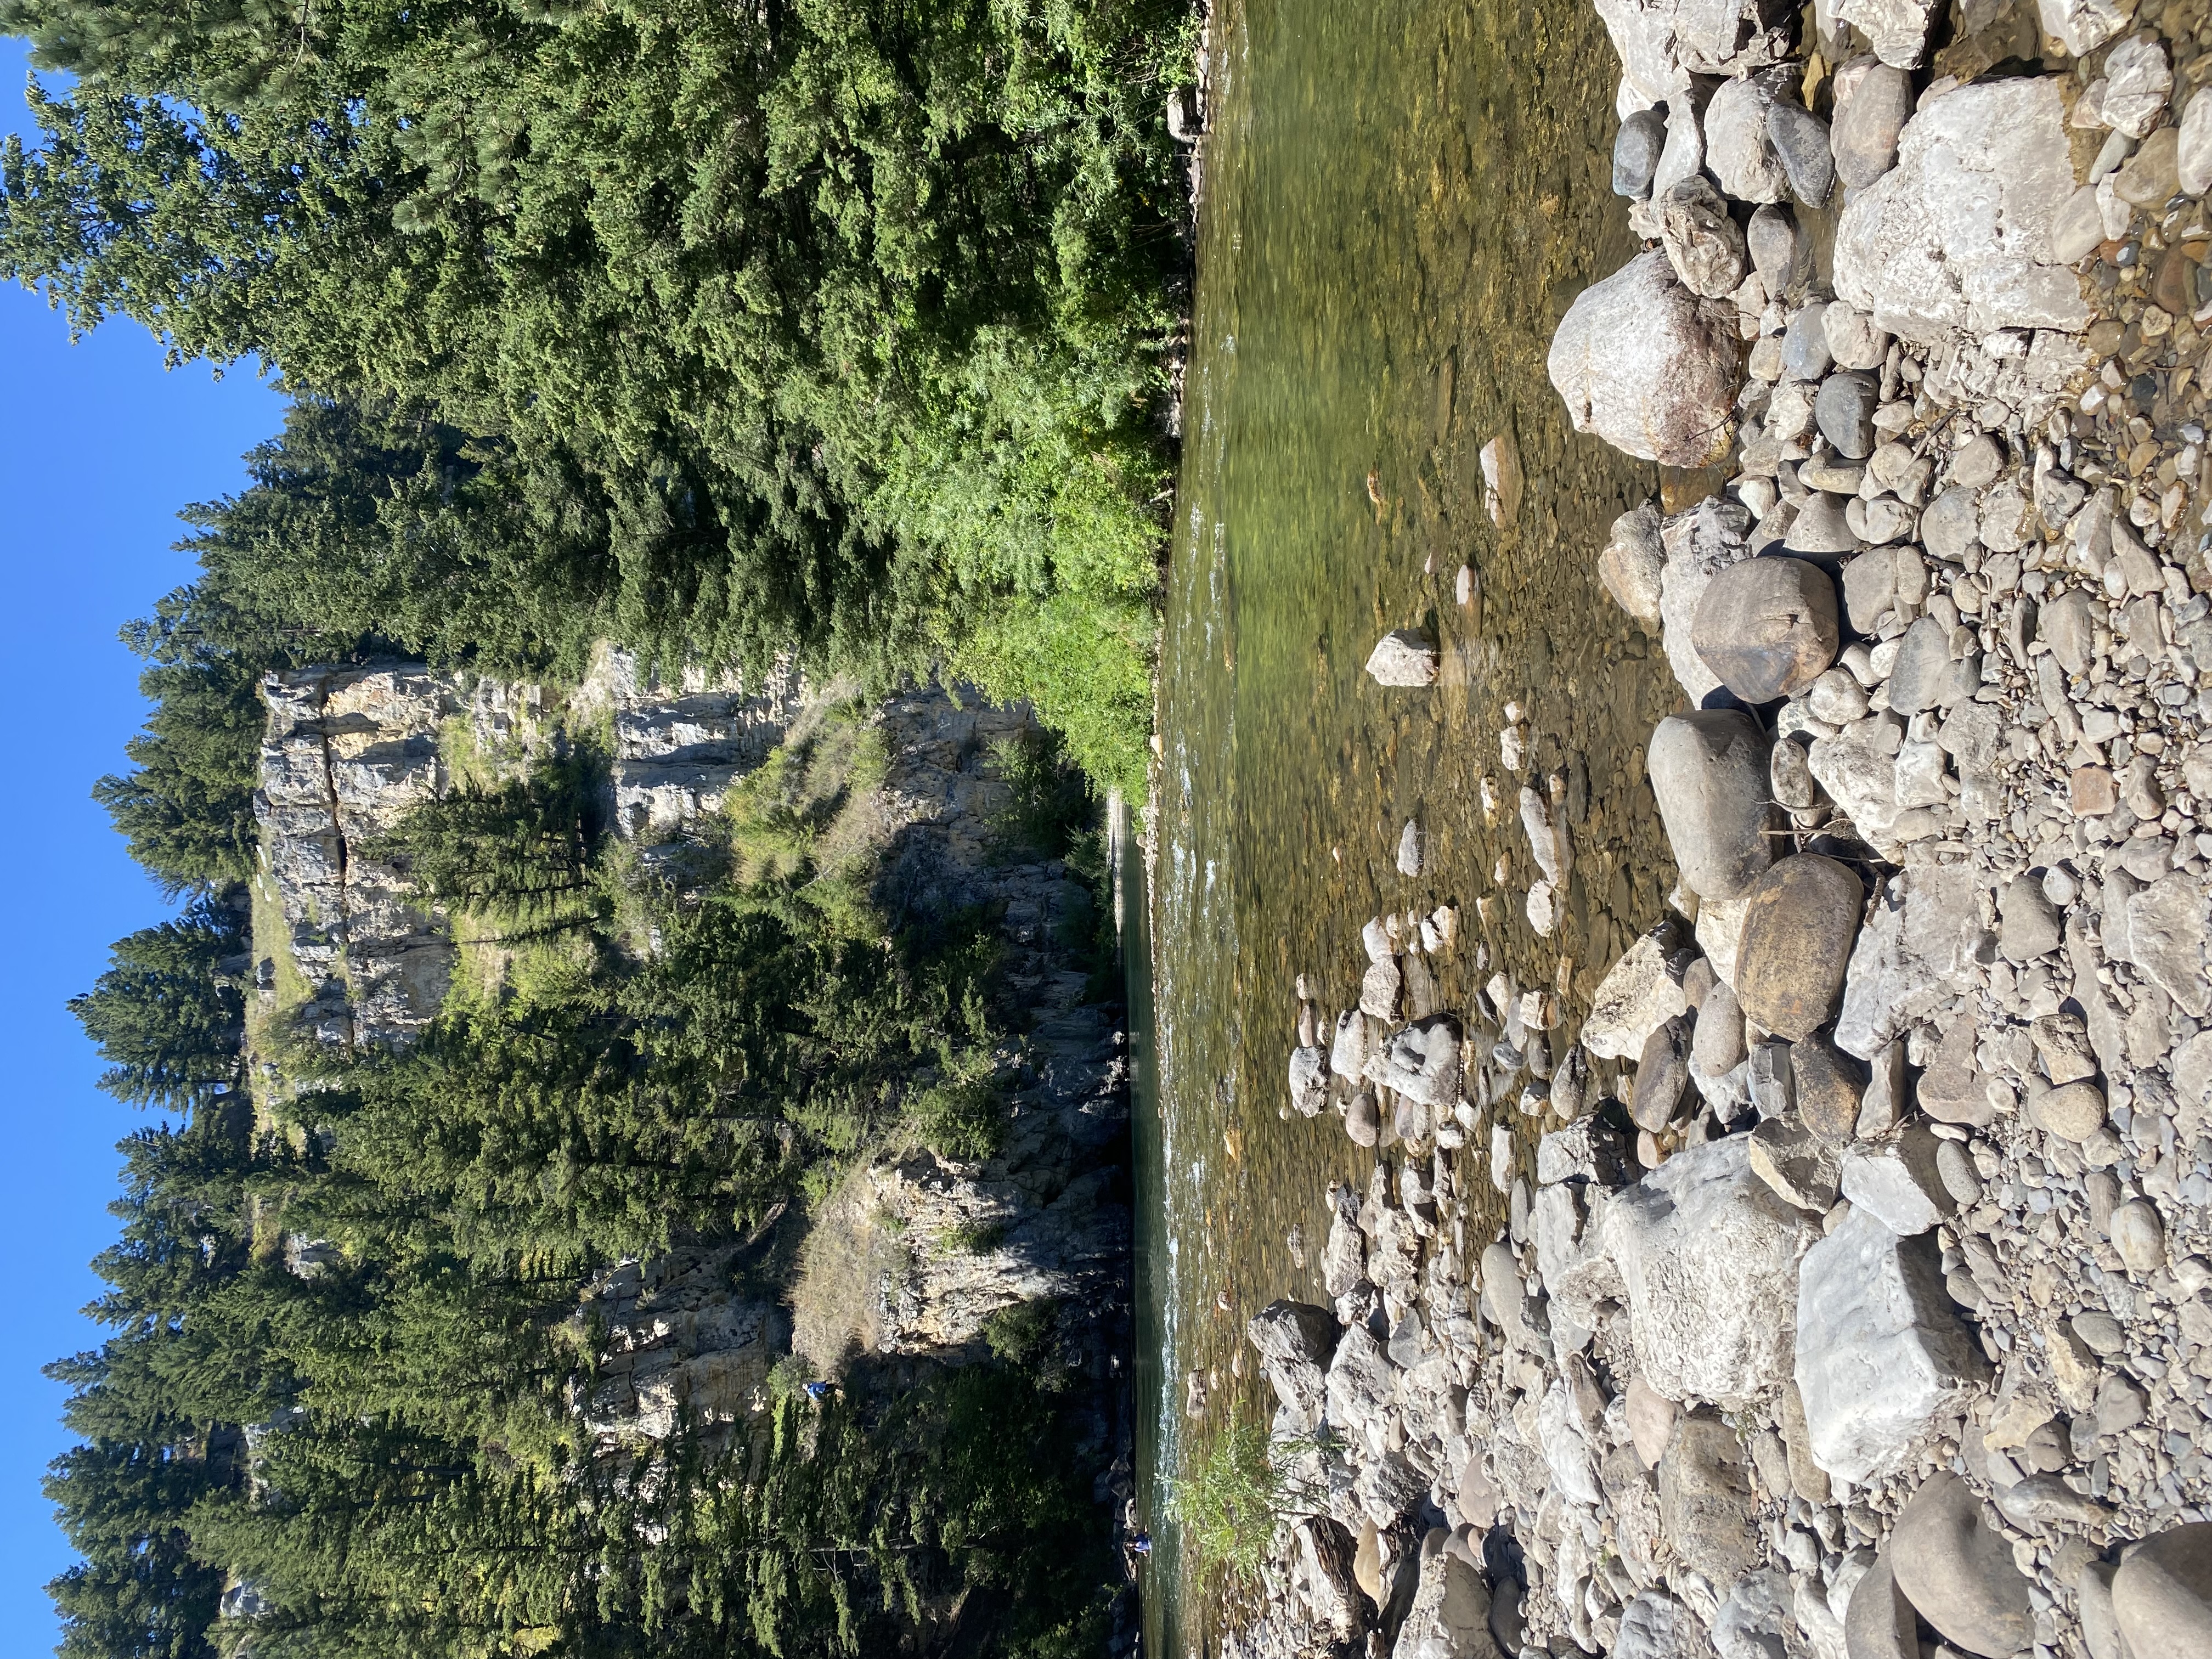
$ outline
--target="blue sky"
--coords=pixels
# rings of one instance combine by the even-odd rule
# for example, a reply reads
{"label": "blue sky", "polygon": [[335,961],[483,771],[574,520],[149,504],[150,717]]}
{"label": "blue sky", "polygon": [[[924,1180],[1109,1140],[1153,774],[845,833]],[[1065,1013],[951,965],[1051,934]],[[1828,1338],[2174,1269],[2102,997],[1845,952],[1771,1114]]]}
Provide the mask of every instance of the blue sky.
{"label": "blue sky", "polygon": [[[0,869],[8,872],[9,945],[0,954],[0,1005],[9,1022],[13,1074],[0,1102],[0,1251],[6,1304],[0,1315],[0,1659],[51,1653],[57,1626],[41,1586],[70,1559],[38,1486],[44,1467],[67,1443],[57,1416],[64,1394],[39,1374],[46,1360],[94,1344],[96,1331],[78,1312],[99,1289],[87,1263],[112,1237],[117,1141],[143,1119],[94,1091],[97,1059],[62,1005],[103,969],[108,941],[164,914],[160,894],[137,870],[87,792],[94,778],[123,765],[122,746],[143,719],[134,659],[116,641],[117,628],[190,575],[189,561],[172,550],[179,506],[232,492],[243,482],[242,453],[280,425],[280,400],[243,369],[218,382],[204,365],[165,373],[159,346],[137,325],[118,321],[73,347],[62,319],[33,294],[0,287],[0,708],[7,709],[6,802],[0,808]],[[0,131],[26,131],[21,44],[0,40]]]}

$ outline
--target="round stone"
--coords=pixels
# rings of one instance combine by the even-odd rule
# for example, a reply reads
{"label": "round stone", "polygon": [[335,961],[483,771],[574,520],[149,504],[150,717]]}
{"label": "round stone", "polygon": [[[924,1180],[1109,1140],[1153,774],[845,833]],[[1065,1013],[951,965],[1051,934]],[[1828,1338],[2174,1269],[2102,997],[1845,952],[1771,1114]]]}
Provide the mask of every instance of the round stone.
{"label": "round stone", "polygon": [[1859,878],[1848,866],[1819,854],[1800,854],[1784,859],[1763,874],[1750,890],[1740,939],[1735,975],[1736,992],[1745,1013],[1755,1024],[1795,1042],[1808,1037],[1832,1016],[1842,991],[1846,968],[1866,899]]}
{"label": "round stone", "polygon": [[2086,1140],[2106,1122],[2106,1103],[2101,1091],[2092,1083],[2079,1080],[2052,1090],[2028,1105],[2028,1115],[2037,1128],[2076,1144]]}
{"label": "round stone", "polygon": [[1615,194],[1632,200],[1649,198],[1666,137],[1664,113],[1655,108],[1634,112],[1624,119],[1615,143],[1613,158],[1612,186]]}
{"label": "round stone", "polygon": [[1346,1108],[1345,1121],[1347,1134],[1354,1143],[1364,1147],[1372,1147],[1376,1144],[1381,1127],[1379,1109],[1374,1094],[1363,1089],[1352,1097]]}
{"label": "round stone", "polygon": [[1815,421],[1821,433],[1838,453],[1850,459],[1863,460],[1871,454],[1874,446],[1873,416],[1878,404],[1878,386],[1871,376],[1863,372],[1832,374],[1821,386],[1814,404]]}
{"label": "round stone", "polygon": [[2131,1273],[2148,1273],[2165,1264],[2165,1244],[2162,1225],[2154,1206],[2139,1198],[2118,1206],[2113,1212],[2109,1227],[2113,1245]]}
{"label": "round stone", "polygon": [[2147,1540],[2124,1558],[2112,1584],[2115,1619],[2132,1655],[2212,1655],[2212,1523],[2197,1522],[2172,1528]]}
{"label": "round stone", "polygon": [[1747,703],[1763,703],[1795,695],[1810,686],[1832,663],[1840,641],[1834,581],[1824,569],[1805,560],[1773,556],[1744,560],[1717,573],[1708,583],[1692,622],[1691,641],[1698,656],[1729,690]]}
{"label": "round stone", "polygon": [[2028,1582],[2015,1567],[2010,1546],[1982,1522],[1978,1500],[1962,1480],[1947,1470],[1928,1480],[1899,1514],[1887,1553],[1899,1588],[1918,1613],[1950,1642],[1974,1654],[2003,1659],[2028,1646],[2034,1636]]}
{"label": "round stone", "polygon": [[1678,1016],[1662,1024],[1648,1037],[1641,1053],[1636,1075],[1631,1115],[1638,1127],[1656,1133],[1671,1121],[1690,1085],[1689,1060],[1693,1032],[1687,1018]]}
{"label": "round stone", "polygon": [[1789,1054],[1799,1116],[1816,1136],[1832,1146],[1849,1142],[1855,1132],[1864,1089],[1856,1066],[1823,1041],[1809,1038],[1793,1042]]}

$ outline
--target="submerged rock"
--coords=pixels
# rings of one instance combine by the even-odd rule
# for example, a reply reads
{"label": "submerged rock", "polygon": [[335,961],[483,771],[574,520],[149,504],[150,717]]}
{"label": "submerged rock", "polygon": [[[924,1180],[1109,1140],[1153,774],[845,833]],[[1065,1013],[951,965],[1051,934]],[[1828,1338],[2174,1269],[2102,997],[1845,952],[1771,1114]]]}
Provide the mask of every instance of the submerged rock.
{"label": "submerged rock", "polygon": [[1366,672],[1380,685],[1395,687],[1423,687],[1433,684],[1438,672],[1438,655],[1433,638],[1423,629],[1397,629],[1385,635],[1371,653],[1365,665]]}

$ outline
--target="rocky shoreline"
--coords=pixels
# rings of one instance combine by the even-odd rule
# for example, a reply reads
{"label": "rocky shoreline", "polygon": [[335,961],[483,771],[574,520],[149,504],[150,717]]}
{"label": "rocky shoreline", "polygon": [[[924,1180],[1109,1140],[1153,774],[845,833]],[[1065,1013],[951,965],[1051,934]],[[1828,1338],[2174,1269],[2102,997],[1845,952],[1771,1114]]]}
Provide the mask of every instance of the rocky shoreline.
{"label": "rocky shoreline", "polygon": [[[1480,811],[1520,817],[1536,878],[1466,921],[1449,905],[1370,922],[1358,1008],[1300,1007],[1290,1108],[1335,1112],[1378,1160],[1367,1188],[1332,1188],[1322,1268],[1333,1309],[1277,1302],[1247,1332],[1278,1401],[1273,1438],[1294,1514],[1276,1533],[1260,1614],[1224,1653],[1863,1659],[2212,1655],[2212,580],[2203,382],[2212,306],[2212,21],[2199,6],[2059,0],[1940,14],[1914,0],[1843,0],[1795,13],[1599,0],[1623,67],[1613,181],[1647,248],[1567,310],[1550,365],[1577,428],[1670,467],[1729,466],[1725,489],[1682,511],[1628,514],[1596,562],[1607,590],[1662,644],[1686,704],[1651,734],[1647,773],[1681,877],[1670,915],[1613,966],[1571,1030],[1568,965],[1549,987],[1493,975],[1465,1016],[1443,1010],[1430,961],[1522,921],[1548,937],[1573,872],[1573,825],[1561,781],[1525,775],[1530,733],[1510,707]],[[1378,644],[1369,672],[1387,687],[1433,680],[1437,641],[1410,628]],[[1419,875],[1422,832],[1407,824],[1397,863]]]}

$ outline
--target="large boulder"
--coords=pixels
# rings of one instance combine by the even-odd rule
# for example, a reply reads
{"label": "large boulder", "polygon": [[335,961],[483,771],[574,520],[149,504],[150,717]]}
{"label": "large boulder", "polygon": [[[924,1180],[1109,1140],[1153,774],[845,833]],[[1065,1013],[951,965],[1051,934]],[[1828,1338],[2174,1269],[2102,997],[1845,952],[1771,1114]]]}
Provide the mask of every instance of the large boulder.
{"label": "large boulder", "polygon": [[1726,1589],[1761,1561],[1765,1553],[1758,1530],[1750,1466],[1742,1441],[1717,1413],[1698,1411],[1679,1418],[1656,1471],[1663,1533],[1677,1554],[1717,1589]]}
{"label": "large boulder", "polygon": [[1696,653],[1729,691],[1747,703],[1757,704],[1791,696],[1807,689],[1834,660],[1839,637],[1835,584],[1826,570],[1805,560],[1781,557],[1745,559],[1717,573],[1705,588],[1691,627],[1691,640]]}
{"label": "large boulder", "polygon": [[1666,719],[1655,729],[1648,748],[1648,767],[1652,787],[1683,884],[1704,900],[1729,900],[1742,895],[1771,864],[1769,741],[1756,721],[1740,710],[1701,710]]}
{"label": "large boulder", "polygon": [[1497,1649],[1490,1633],[1491,1596],[1484,1576],[1460,1555],[1444,1547],[1449,1534],[1437,1528],[1422,1542],[1417,1587],[1392,1651],[1392,1659],[1497,1659]]}
{"label": "large boulder", "polygon": [[1831,1476],[1861,1483],[1902,1469],[1916,1441],[1984,1377],[1985,1369],[1946,1291],[1938,1249],[1930,1236],[1901,1238],[1866,1208],[1855,1206],[1840,1225],[1807,1251],[1800,1273],[1796,1304],[1796,1378],[1803,1401],[1812,1457]]}
{"label": "large boulder", "polygon": [[1720,574],[1750,557],[1751,516],[1741,502],[1710,497],[1694,507],[1665,520],[1659,532],[1664,558],[1660,572],[1659,610],[1662,646],[1679,684],[1692,704],[1701,704],[1722,682],[1692,644],[1693,625],[1706,592]]}
{"label": "large boulder", "polygon": [[1612,1260],[1620,1277],[1640,1377],[1669,1400],[1741,1401],[1777,1389],[1791,1376],[1794,1331],[1775,1311],[1795,1302],[1799,1261],[1817,1235],[1816,1223],[1783,1201],[1752,1169],[1744,1138],[1738,1135],[1682,1150],[1644,1179],[1612,1197],[1593,1221],[1585,1247]]}
{"label": "large boulder", "polygon": [[2008,1541],[1984,1523],[1978,1498],[1960,1476],[1944,1470],[1926,1481],[1898,1516],[1886,1553],[1899,1588],[1918,1613],[1953,1644],[1990,1659],[2004,1659],[2028,1647],[2034,1635],[2028,1581],[2017,1569]]}
{"label": "large boulder", "polygon": [[1649,102],[1662,102],[1689,88],[1692,76],[1731,75],[1781,62],[1791,51],[1790,8],[1778,0],[1598,0],[1597,9],[1620,57],[1625,80]]}
{"label": "large boulder", "polygon": [[2124,1559],[2112,1583],[2112,1597],[2116,1623],[2133,1654],[2212,1654],[2212,1523],[2197,1522],[2176,1527],[2148,1539]]}
{"label": "large boulder", "polygon": [[1248,1322],[1247,1338],[1261,1356],[1262,1368],[1273,1387],[1279,1403],[1296,1420],[1301,1433],[1317,1428],[1326,1406],[1326,1367],[1336,1345],[1337,1327],[1328,1309],[1279,1298]]}
{"label": "large boulder", "polygon": [[1678,281],[1663,252],[1644,252],[1577,298],[1556,331],[1547,362],[1550,378],[1567,405],[1575,429],[1592,433],[1637,458],[1681,467],[1701,467],[1720,459],[1732,442],[1734,400],[1741,379],[1741,353],[1726,315],[1703,308],[1697,296]]}
{"label": "large boulder", "polygon": [[1931,855],[1910,858],[1904,871],[1888,881],[1876,898],[1851,951],[1834,1036],[1838,1048],[1870,1062],[1911,1024],[1951,1000],[1975,982],[1994,943],[1980,919],[1978,900],[1981,880],[1969,865],[1939,865]]}
{"label": "large boulder", "polygon": [[1743,1012],[1759,1026],[1796,1042],[1809,1036],[1834,1014],[1844,982],[1846,967],[1865,901],[1857,874],[1838,860],[1806,853],[1785,858],[1765,871],[1750,888],[1736,959],[1735,990]]}
{"label": "large boulder", "polygon": [[2056,258],[2050,234],[2060,210],[2075,190],[2058,81],[2041,76],[1978,81],[1929,98],[1902,130],[1895,167],[1848,198],[1838,220],[1832,277],[1838,297],[1872,315],[1881,328],[1914,342],[1934,346],[1961,335],[1979,337],[2010,327],[2080,331],[2091,318],[2075,273]]}

